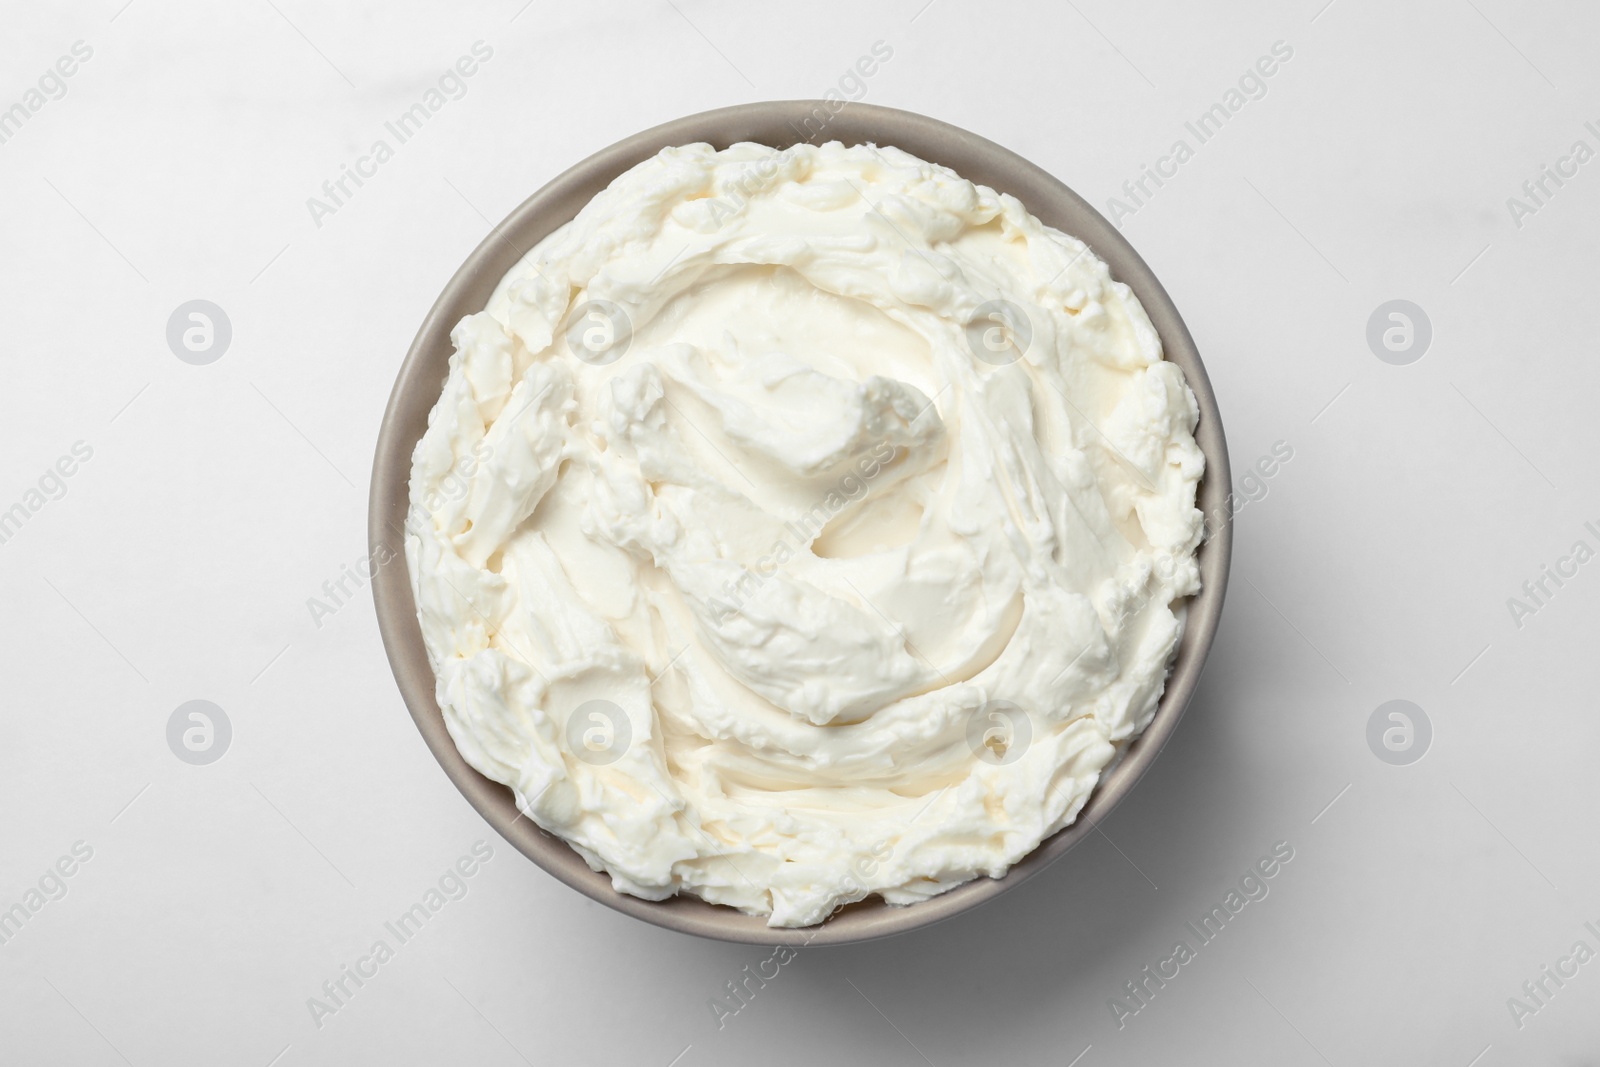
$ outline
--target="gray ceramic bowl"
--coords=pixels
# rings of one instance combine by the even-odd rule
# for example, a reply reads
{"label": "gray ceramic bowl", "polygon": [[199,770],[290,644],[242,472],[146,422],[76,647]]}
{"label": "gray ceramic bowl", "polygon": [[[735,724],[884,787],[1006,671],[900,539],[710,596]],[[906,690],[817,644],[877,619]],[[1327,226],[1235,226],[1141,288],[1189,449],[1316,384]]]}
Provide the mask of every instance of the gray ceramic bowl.
{"label": "gray ceramic bowl", "polygon": [[1192,339],[1170,298],[1138,254],[1109,222],[1053,176],[1019,156],[972,133],[918,114],[852,102],[836,113],[823,101],[786,101],[740,105],[682,118],[629,137],[574,166],[525,201],[485,238],[456,273],[429,312],[402,366],[381,427],[370,492],[369,538],[374,557],[396,556],[372,581],[379,625],[403,697],[428,746],[457,787],[499,833],[542,868],[575,889],[621,912],[681,932],[749,944],[840,944],[864,941],[927,926],[992,900],[1062,857],[1107,815],[1142,776],[1172,733],[1197,684],[1221,614],[1231,552],[1231,525],[1225,521],[1200,551],[1203,591],[1190,603],[1187,625],[1164,695],[1151,724],[1104,778],[1075,823],[1050,838],[998,880],[980,878],[926,902],[896,909],[875,899],[847,907],[818,928],[770,929],[763,920],[688,895],[654,903],[615,892],[607,875],[595,872],[563,841],[543,834],[516,810],[510,790],[480,775],[463,760],[445,728],[418,622],[402,544],[411,458],[447,373],[450,328],[463,316],[482,310],[498,281],[526,250],[571,218],[617,175],[665,147],[705,141],[719,148],[743,141],[785,147],[804,139],[892,145],[955,170],[969,180],[1012,194],[1045,223],[1086,241],[1141,301],[1163,342],[1166,358],[1180,365],[1200,405],[1197,438],[1208,464],[1198,504],[1207,515],[1228,515],[1229,465],[1217,403]]}

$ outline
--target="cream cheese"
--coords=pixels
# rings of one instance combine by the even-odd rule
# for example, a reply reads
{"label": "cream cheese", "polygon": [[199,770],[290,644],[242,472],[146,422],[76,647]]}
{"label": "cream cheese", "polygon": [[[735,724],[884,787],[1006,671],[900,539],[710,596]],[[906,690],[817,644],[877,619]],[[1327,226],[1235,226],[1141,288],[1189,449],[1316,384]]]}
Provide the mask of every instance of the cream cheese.
{"label": "cream cheese", "polygon": [[893,148],[831,144],[777,150],[750,144],[669,148],[627,172],[508,272],[484,310],[458,323],[444,390],[414,455],[406,548],[420,619],[449,733],[472,767],[511,788],[530,819],[566,840],[621,891],[654,900],[686,892],[790,926],[806,926],[867,895],[907,905],[1009,867],[1075,818],[1102,774],[1153,717],[1182,628],[1182,599],[1199,591],[1196,402],[1132,292],[1080,241],[1044,226],[1017,201]]}

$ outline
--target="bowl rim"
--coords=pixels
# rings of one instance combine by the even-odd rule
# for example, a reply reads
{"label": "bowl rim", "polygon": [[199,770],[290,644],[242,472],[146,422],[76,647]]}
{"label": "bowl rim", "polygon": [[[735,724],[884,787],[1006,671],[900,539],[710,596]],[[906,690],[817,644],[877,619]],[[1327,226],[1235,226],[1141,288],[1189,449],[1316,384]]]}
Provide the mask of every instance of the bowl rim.
{"label": "bowl rim", "polygon": [[[852,944],[921,929],[987,903],[1057,861],[1101,823],[1147,771],[1174,730],[1195,690],[1220,621],[1231,558],[1230,470],[1218,403],[1194,342],[1170,297],[1132,245],[1090,204],[1047,171],[988,139],[926,115],[857,102],[785,100],[740,104],[686,116],[629,136],[564,171],[520,204],[484,238],[450,279],[423,321],[404,359],[382,419],[370,485],[368,535],[373,560],[383,560],[371,584],[382,641],[404,701],[428,748],[460,792],[505,840],[558,880],[615,910],[664,928],[728,942],[765,945]],[[1200,407],[1195,436],[1208,465],[1195,502],[1205,516],[1224,515],[1198,551],[1203,589],[1188,602],[1184,632],[1155,715],[1097,785],[1075,822],[1045,840],[997,880],[982,876],[927,901],[896,908],[875,898],[849,906],[819,925],[802,928],[769,928],[764,919],[683,894],[656,903],[614,890],[608,875],[594,871],[564,840],[540,829],[517,810],[510,789],[479,774],[459,753],[444,724],[416,612],[404,547],[412,456],[446,378],[451,329],[463,316],[482,310],[500,279],[532,246],[569,220],[616,176],[668,146],[707,142],[720,149],[744,141],[784,148],[805,141],[888,144],[952,169],[968,180],[1011,194],[1045,223],[1084,241],[1139,298],[1162,341],[1165,358],[1179,365]]]}

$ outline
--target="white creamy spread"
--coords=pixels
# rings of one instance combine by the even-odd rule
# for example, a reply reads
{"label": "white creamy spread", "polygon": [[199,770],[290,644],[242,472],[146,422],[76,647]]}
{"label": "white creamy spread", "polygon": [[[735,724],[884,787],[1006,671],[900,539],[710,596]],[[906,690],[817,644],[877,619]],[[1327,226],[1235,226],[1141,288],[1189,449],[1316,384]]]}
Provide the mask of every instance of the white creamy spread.
{"label": "white creamy spread", "polygon": [[1196,402],[1132,292],[1080,241],[1044,226],[1017,201],[893,148],[832,144],[778,150],[756,145],[671,147],[628,171],[506,274],[486,308],[456,325],[447,381],[414,456],[406,554],[445,722],[468,763],[514,790],[520,809],[632,895],[655,900],[685,892],[795,927],[870,895],[906,905],[1006,869],[1076,817],[1099,778],[1154,715],[1182,627],[1182,599],[1199,591]]}

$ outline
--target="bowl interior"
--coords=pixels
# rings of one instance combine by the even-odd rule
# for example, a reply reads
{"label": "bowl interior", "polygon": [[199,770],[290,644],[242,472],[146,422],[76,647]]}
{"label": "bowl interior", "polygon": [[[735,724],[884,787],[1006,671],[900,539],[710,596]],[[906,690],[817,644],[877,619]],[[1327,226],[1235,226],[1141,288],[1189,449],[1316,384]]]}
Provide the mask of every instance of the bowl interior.
{"label": "bowl interior", "polygon": [[913,907],[893,908],[875,899],[850,906],[820,926],[797,930],[770,929],[763,919],[687,896],[652,903],[614,891],[607,875],[593,871],[563,840],[545,834],[517,811],[509,789],[480,775],[463,760],[448,733],[435,698],[435,679],[422,641],[403,546],[411,458],[447,374],[451,327],[464,316],[482,310],[500,279],[528,249],[571,218],[617,175],[668,146],[705,141],[720,149],[741,141],[784,147],[803,141],[890,144],[1017,198],[1043,222],[1083,240],[1110,266],[1113,277],[1132,287],[1159,333],[1167,359],[1180,365],[1200,405],[1196,438],[1208,461],[1197,504],[1206,515],[1224,515],[1231,480],[1223,432],[1213,392],[1194,343],[1165,290],[1123,236],[1085,201],[1041,168],[981,137],[923,115],[858,103],[785,101],[734,106],[669,122],[613,145],[566,171],[524,202],[487,236],[447,285],[420,328],[394,386],[380,433],[370,492],[369,539],[374,558],[389,559],[372,582],[381,634],[403,698],[430,749],[461,792],[504,838],[553,876],[610,907],[669,929],[752,945],[854,943],[926,926],[986,902],[1048,866],[1091,831],[1140,778],[1172,732],[1197,683],[1221,613],[1231,550],[1231,524],[1223,520],[1199,552],[1203,589],[1188,605],[1186,628],[1158,710],[1150,725],[1103,778],[1075,823],[1048,839],[998,880],[981,878]]}

